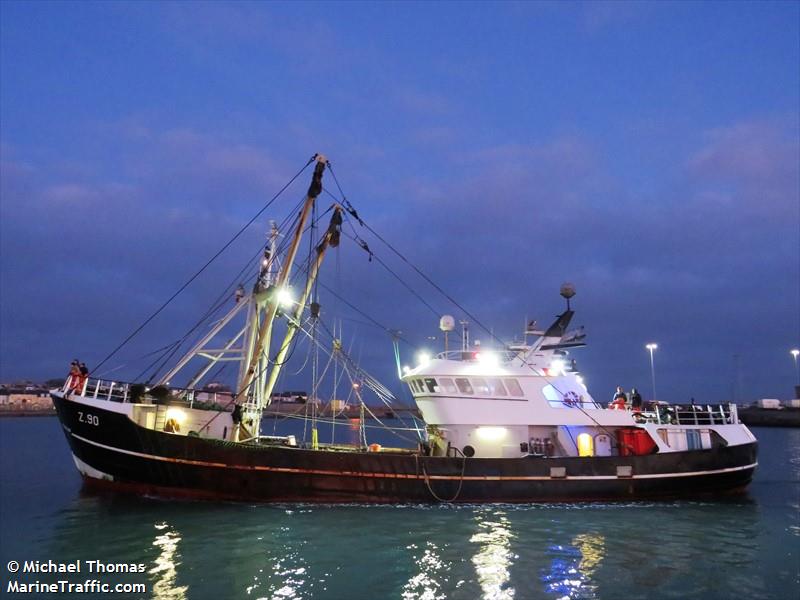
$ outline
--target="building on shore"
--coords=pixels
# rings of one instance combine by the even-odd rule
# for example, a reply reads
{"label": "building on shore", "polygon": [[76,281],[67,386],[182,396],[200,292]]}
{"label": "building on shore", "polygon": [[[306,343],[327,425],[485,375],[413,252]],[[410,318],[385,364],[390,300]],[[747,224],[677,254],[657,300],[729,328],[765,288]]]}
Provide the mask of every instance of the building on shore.
{"label": "building on shore", "polygon": [[53,405],[47,389],[32,385],[26,385],[23,387],[0,387],[0,411],[49,411],[53,410]]}

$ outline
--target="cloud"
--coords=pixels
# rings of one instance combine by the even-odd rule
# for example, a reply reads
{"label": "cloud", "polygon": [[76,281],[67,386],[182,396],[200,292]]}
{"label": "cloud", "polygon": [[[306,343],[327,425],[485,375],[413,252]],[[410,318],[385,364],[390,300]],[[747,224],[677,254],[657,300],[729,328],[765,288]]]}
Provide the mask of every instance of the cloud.
{"label": "cloud", "polygon": [[800,149],[800,136],[797,124],[787,121],[750,120],[711,130],[704,134],[704,145],[690,157],[687,163],[687,172],[695,184],[702,189],[704,195],[698,197],[717,203],[742,203],[749,213],[756,212],[766,218],[781,219],[796,215],[798,204]]}
{"label": "cloud", "polygon": [[[0,168],[2,183],[2,222],[0,274],[2,278],[3,375],[46,377],[60,371],[60,360],[83,347],[85,360],[97,361],[114,339],[119,340],[173,291],[223,244],[278,188],[275,178],[281,169],[267,154],[243,143],[228,143],[190,131],[169,130],[138,136],[137,151],[122,156],[115,172],[136,174],[130,181],[111,181],[99,170],[87,179],[85,164],[74,177],[54,182],[54,164],[30,165],[9,160],[7,147]],[[244,244],[233,247],[210,272],[211,277],[187,289],[188,306],[195,308],[157,322],[155,333],[160,342],[175,339],[219,292],[263,239],[267,217],[244,236]],[[133,343],[134,351],[146,346]]]}
{"label": "cloud", "polygon": [[[769,349],[751,340],[744,349],[739,327],[761,320],[756,308],[782,299],[769,324],[760,323],[763,336],[771,344],[798,328],[800,245],[797,148],[791,131],[748,120],[702,134],[702,143],[687,154],[684,170],[673,179],[663,179],[649,197],[641,197],[625,180],[613,175],[599,148],[581,136],[558,137],[529,144],[509,144],[479,148],[469,152],[451,151],[449,177],[409,177],[402,188],[408,211],[392,221],[388,235],[398,245],[411,237],[406,252],[483,322],[509,334],[522,314],[544,320],[558,308],[557,287],[564,279],[577,283],[579,292],[575,304],[598,339],[619,341],[604,355],[586,351],[602,386],[613,387],[618,376],[630,381],[635,368],[608,362],[638,354],[648,337],[659,331],[666,347],[685,348],[691,357],[697,344],[717,358],[686,362],[676,356],[662,360],[680,394],[702,393],[721,400],[728,391],[727,383],[708,380],[708,370],[724,374],[732,352],[761,357]],[[759,149],[751,155],[730,150],[748,138]],[[752,386],[769,386],[754,379]]]}
{"label": "cloud", "polygon": [[594,33],[621,25],[627,25],[647,15],[652,9],[649,3],[639,2],[624,2],[613,0],[593,0],[580,3],[580,23],[587,32]]}
{"label": "cloud", "polygon": [[[685,168],[672,179],[661,179],[646,198],[622,176],[614,175],[601,147],[580,133],[520,142],[470,147],[443,144],[435,149],[442,166],[435,173],[408,169],[408,163],[364,173],[353,151],[334,157],[337,176],[365,221],[501,338],[511,338],[526,317],[545,322],[562,307],[557,288],[566,279],[577,284],[579,320],[602,345],[581,355],[597,391],[625,382],[645,385],[630,359],[655,332],[664,348],[659,366],[676,393],[719,397],[719,383],[707,374],[723,371],[732,352],[761,357],[768,350],[756,339],[744,351],[738,324],[759,322],[761,339],[776,341],[791,324],[797,278],[798,215],[780,212],[797,202],[797,169],[792,170],[793,137],[778,126],[750,120],[702,133],[699,144],[678,161]],[[50,376],[80,348],[92,349],[94,362],[160,304],[283,184],[298,167],[238,138],[187,128],[158,128],[142,119],[119,123],[129,136],[110,126],[104,135],[122,148],[111,167],[81,167],[71,176],[50,164],[24,162],[7,146],[2,149],[3,355],[15,358],[3,368],[30,369],[13,375]],[[378,263],[348,240],[328,259],[322,281],[388,328],[401,329],[414,344],[432,344],[440,312],[465,316],[365,229],[354,223],[356,233],[367,240],[372,250],[434,307],[433,313]],[[134,356],[179,337],[263,242],[265,221],[288,210],[286,203],[268,215],[200,281],[190,287],[177,310],[159,319],[122,357]],[[344,311],[346,335],[358,337],[366,367],[380,376],[391,377],[392,361],[389,335],[351,310]],[[788,295],[770,322],[759,319],[758,308]],[[323,288],[323,313],[332,317],[341,303]],[[760,149],[753,157],[730,149],[748,138]],[[758,190],[784,200],[774,206],[757,203]],[[303,193],[308,180],[302,177],[289,196],[292,205]],[[666,349],[686,348],[686,356],[703,355],[694,363]],[[473,336],[488,342],[491,336],[473,323]],[[756,220],[748,207],[758,207],[765,215]],[[329,174],[325,184],[336,193]]]}
{"label": "cloud", "polygon": [[433,115],[445,113],[450,107],[450,100],[441,94],[430,92],[424,92],[420,90],[409,87],[399,88],[395,91],[396,99],[401,108],[407,111],[427,115]]}
{"label": "cloud", "polygon": [[[323,18],[294,18],[279,10],[274,10],[267,4],[252,2],[225,3],[196,1],[190,4],[172,3],[159,6],[159,22],[167,36],[180,48],[189,50],[198,60],[210,61],[217,67],[222,67],[221,58],[234,56],[241,57],[252,51],[276,53],[295,70],[318,71],[321,64],[333,71],[342,69],[359,57]],[[240,65],[228,62],[225,67],[238,71]],[[243,73],[244,80],[253,78],[252,72]]]}
{"label": "cloud", "polygon": [[771,179],[775,177],[782,178],[796,176],[800,143],[798,139],[798,124],[785,120],[753,120],[741,122],[725,127],[715,128],[704,133],[705,145],[690,158],[688,164],[689,170],[700,176],[706,176],[744,180],[751,178]]}

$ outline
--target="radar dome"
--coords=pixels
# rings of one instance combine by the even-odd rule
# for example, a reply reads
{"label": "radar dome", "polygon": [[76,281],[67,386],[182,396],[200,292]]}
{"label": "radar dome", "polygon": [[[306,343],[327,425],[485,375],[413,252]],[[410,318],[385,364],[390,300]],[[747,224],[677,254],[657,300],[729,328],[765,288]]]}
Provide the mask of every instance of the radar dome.
{"label": "radar dome", "polygon": [[575,285],[567,282],[562,284],[560,290],[560,295],[567,299],[571,298],[576,295]]}
{"label": "radar dome", "polygon": [[439,326],[441,331],[446,332],[453,331],[455,327],[455,320],[453,316],[449,315],[445,315],[441,317]]}

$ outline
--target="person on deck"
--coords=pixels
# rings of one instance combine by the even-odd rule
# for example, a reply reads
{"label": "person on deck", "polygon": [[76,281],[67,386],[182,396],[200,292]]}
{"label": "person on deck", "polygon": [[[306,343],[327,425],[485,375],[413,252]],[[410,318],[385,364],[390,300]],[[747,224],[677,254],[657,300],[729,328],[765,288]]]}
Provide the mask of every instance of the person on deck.
{"label": "person on deck", "polygon": [[609,408],[613,409],[624,410],[626,407],[627,401],[627,397],[621,386],[617,386],[616,392],[611,403],[609,404]]}
{"label": "person on deck", "polygon": [[77,359],[71,362],[69,374],[68,375],[67,394],[77,391],[80,387],[81,373],[79,363]]}
{"label": "person on deck", "polygon": [[89,370],[84,362],[79,362],[79,369],[80,373],[79,392],[82,393],[88,379],[89,374]]}
{"label": "person on deck", "polygon": [[639,412],[641,411],[643,400],[641,395],[636,388],[632,388],[630,397],[632,410]]}

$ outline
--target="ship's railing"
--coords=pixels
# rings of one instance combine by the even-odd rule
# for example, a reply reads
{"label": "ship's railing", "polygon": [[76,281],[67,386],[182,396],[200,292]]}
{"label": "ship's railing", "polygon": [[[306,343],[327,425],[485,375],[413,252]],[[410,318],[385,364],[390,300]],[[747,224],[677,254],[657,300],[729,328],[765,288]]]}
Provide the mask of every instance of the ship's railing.
{"label": "ship's railing", "polygon": [[68,377],[61,389],[65,393],[70,391],[74,395],[90,398],[116,402],[140,402],[156,404],[184,405],[190,408],[213,408],[218,411],[221,407],[232,410],[230,393],[217,393],[205,390],[159,386],[149,386],[88,377],[84,380],[78,389],[74,389],[72,379]]}
{"label": "ship's railing", "polygon": [[70,392],[71,394],[89,398],[120,402],[127,402],[130,396],[130,384],[87,377],[83,381],[77,389],[74,385],[71,377],[68,376],[61,390],[66,393]]}
{"label": "ship's railing", "polygon": [[500,363],[504,363],[509,362],[515,358],[518,353],[514,351],[506,350],[476,349],[466,351],[460,350],[452,350],[438,353],[436,356],[437,359],[457,361],[488,361]]}
{"label": "ship's railing", "polygon": [[707,405],[702,406],[698,405],[685,406],[660,404],[647,407],[640,412],[634,410],[634,418],[640,422],[662,424],[689,425],[739,424],[737,405],[731,404]]}

